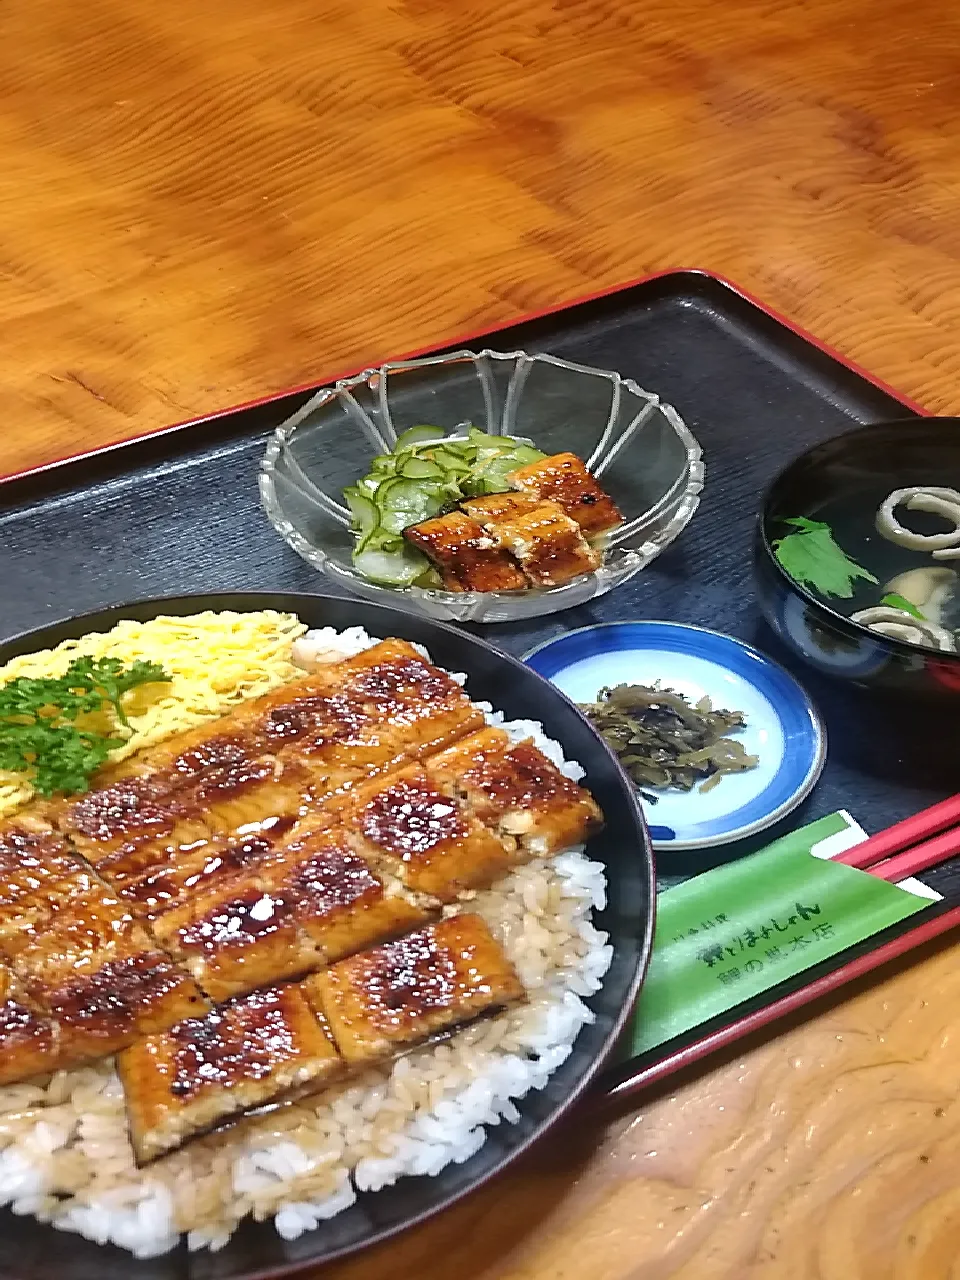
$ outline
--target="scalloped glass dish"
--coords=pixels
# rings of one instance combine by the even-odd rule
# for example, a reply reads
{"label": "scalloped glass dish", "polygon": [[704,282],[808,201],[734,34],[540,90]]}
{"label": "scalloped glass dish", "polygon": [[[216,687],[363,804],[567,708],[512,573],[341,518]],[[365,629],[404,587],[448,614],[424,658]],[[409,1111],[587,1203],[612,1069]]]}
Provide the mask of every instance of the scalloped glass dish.
{"label": "scalloped glass dish", "polygon": [[[262,504],[270,522],[292,549],[329,578],[355,594],[444,620],[492,623],[544,615],[585,603],[621,584],[644,568],[677,537],[695,513],[705,478],[700,446],[675,410],[632,381],[615,373],[568,362],[549,355],[485,350],[386,364],[321,390],[274,432],[261,465],[259,483]],[[378,585],[356,573],[350,560],[354,541],[341,492],[365,475],[375,455],[390,452],[400,432],[419,424],[442,426],[449,436],[462,436],[470,424],[488,433],[521,437],[548,454],[570,451],[583,458],[625,515],[625,523],[605,540],[603,561],[598,570],[556,587],[509,592],[479,593]]]}

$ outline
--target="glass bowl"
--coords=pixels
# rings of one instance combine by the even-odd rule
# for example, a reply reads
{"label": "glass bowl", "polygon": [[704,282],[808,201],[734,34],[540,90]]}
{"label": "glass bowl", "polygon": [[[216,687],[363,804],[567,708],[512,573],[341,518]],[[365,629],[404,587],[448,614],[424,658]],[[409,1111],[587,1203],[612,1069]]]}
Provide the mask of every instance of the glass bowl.
{"label": "glass bowl", "polygon": [[[483,350],[387,364],[321,390],[275,431],[262,461],[259,481],[262,504],[270,521],[291,548],[330,579],[356,594],[438,619],[490,623],[544,615],[578,605],[603,594],[637,574],[677,537],[695,513],[705,478],[700,446],[674,409],[628,378],[547,355]],[[353,535],[341,492],[367,474],[374,456],[390,451],[401,431],[419,424],[442,426],[449,436],[463,435],[470,424],[486,432],[524,438],[549,455],[570,450],[584,460],[623,512],[626,522],[606,539],[602,565],[596,571],[552,588],[486,593],[378,585],[363,578],[352,568]]]}

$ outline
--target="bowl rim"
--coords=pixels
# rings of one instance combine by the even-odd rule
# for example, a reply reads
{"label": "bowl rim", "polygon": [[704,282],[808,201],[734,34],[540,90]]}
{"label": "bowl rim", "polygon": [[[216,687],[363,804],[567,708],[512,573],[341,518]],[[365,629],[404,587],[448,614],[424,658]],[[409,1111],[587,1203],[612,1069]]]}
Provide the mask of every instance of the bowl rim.
{"label": "bowl rim", "polygon": [[[686,479],[681,488],[682,472],[654,504],[625,523],[642,532],[645,524],[656,518],[657,511],[672,497],[675,510],[658,537],[644,540],[636,550],[612,541],[603,547],[603,559],[598,569],[556,586],[504,592],[453,592],[443,589],[383,584],[362,580],[364,595],[373,587],[388,598],[411,599],[449,607],[457,617],[465,609],[484,600],[508,601],[572,594],[571,588],[608,570],[633,576],[675,541],[695,516],[706,481],[702,445],[674,406],[617,371],[565,359],[547,352],[518,350],[502,351],[486,347],[479,350],[463,348],[437,355],[383,362],[318,389],[305,403],[271,432],[258,468],[258,485],[262,509],[276,532],[299,555],[320,572],[327,572],[329,557],[322,547],[310,543],[291,523],[281,509],[275,482],[276,467],[291,436],[315,409],[342,393],[380,378],[380,388],[386,384],[385,373],[444,365],[455,361],[487,359],[514,362],[521,370],[540,362],[576,373],[605,378],[613,385],[610,411],[600,442],[589,457],[591,461],[607,438],[619,409],[622,388],[645,403],[629,426],[641,426],[650,412],[660,410],[684,448]],[[354,408],[369,424],[368,436],[377,447],[393,448],[359,405]],[[354,590],[350,583],[360,576],[338,565],[329,569],[347,590]],[[343,524],[342,516],[334,515],[326,504],[340,505],[322,493],[323,502],[313,499],[318,507]]]}
{"label": "bowl rim", "polygon": [[790,473],[809,460],[810,455],[828,446],[890,430],[910,430],[938,424],[955,427],[958,432],[955,445],[960,458],[960,416],[917,415],[860,425],[815,444],[788,462],[764,488],[756,523],[758,540],[763,550],[766,563],[771,566],[782,583],[805,602],[827,616],[831,626],[851,639],[868,640],[894,654],[906,657],[922,656],[934,661],[960,667],[960,653],[932,649],[878,633],[840,613],[827,602],[793,579],[780,564],[773,549],[769,526],[775,522],[771,509],[774,492]]}
{"label": "bowl rim", "polygon": [[[151,596],[105,605],[0,638],[0,664],[39,648],[47,648],[92,631],[108,629],[123,619],[149,620],[169,610],[176,617],[212,610],[297,612],[299,608],[328,606],[382,617],[382,627],[374,623],[373,630],[382,634],[411,625],[441,634],[461,648],[474,648],[530,681],[543,685],[542,696],[565,705],[589,732],[618,781],[639,838],[638,873],[647,897],[647,911],[637,922],[640,931],[636,961],[625,981],[623,999],[605,1037],[575,1083],[523,1140],[465,1187],[437,1195],[436,1201],[391,1226],[375,1227],[366,1239],[307,1258],[228,1272],[230,1280],[279,1280],[355,1255],[398,1236],[452,1207],[503,1173],[553,1129],[583,1099],[610,1058],[632,1014],[647,973],[653,949],[656,913],[656,878],[655,855],[646,820],[632,784],[612,751],[571,699],[522,660],[478,636],[441,621],[378,602],[326,593],[238,589]],[[175,1250],[144,1263],[123,1251],[130,1280],[136,1279],[138,1267],[178,1257],[183,1248],[182,1241]],[[54,1231],[54,1226],[32,1220],[38,1229]]]}

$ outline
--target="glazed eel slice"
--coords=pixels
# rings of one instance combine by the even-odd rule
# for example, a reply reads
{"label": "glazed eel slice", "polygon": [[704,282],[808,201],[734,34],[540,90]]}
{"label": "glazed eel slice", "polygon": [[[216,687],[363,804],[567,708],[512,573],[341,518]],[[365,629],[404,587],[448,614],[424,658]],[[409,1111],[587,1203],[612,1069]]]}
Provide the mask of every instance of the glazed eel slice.
{"label": "glazed eel slice", "polygon": [[199,892],[153,919],[152,930],[160,945],[188,969],[202,990],[215,1001],[239,996],[264,984],[301,977],[347,955],[415,928],[466,893],[486,888],[519,863],[558,847],[561,838],[575,844],[589,833],[598,812],[592,801],[528,743],[511,750],[507,735],[496,729],[467,739],[475,747],[451,759],[454,749],[357,786],[317,817],[312,831],[307,820],[238,876]]}
{"label": "glazed eel slice", "polygon": [[519,468],[507,477],[508,483],[517,490],[540,501],[550,501],[559,505],[568,517],[576,522],[586,538],[592,539],[609,532],[623,523],[623,516],[611,498],[588,470],[583,460],[574,454],[568,452],[554,455]]}
{"label": "glazed eel slice", "polygon": [[[206,1012],[211,1000],[221,1002],[307,974],[371,946],[417,929],[464,893],[487,886],[517,862],[583,840],[600,821],[596,805],[528,743],[513,748],[501,730],[488,730],[458,683],[429,665],[411,645],[390,640],[238,709],[228,721],[195,730],[125,763],[101,790],[51,810],[60,831],[26,813],[0,830],[0,959],[9,973],[13,1019],[33,1017],[44,1054],[24,1056],[21,1076],[8,1052],[4,1080],[35,1075],[39,1059],[59,1067],[115,1052],[137,1038]],[[362,774],[343,774],[358,742]],[[343,785],[326,794],[335,764]],[[313,763],[323,761],[319,800]],[[0,1055],[15,1042],[8,1043],[0,1026]],[[98,860],[96,871],[73,847]],[[390,760],[378,776],[368,769]]]}
{"label": "glazed eel slice", "polygon": [[425,765],[425,775],[435,788],[458,798],[473,818],[495,832],[508,850],[514,850],[514,857],[548,856],[584,843],[602,826],[602,813],[590,793],[562,773],[529,739],[515,744],[501,728],[487,727],[432,757]]}
{"label": "glazed eel slice", "polygon": [[404,530],[404,537],[427,556],[440,571],[443,584],[447,589],[458,592],[520,591],[528,586],[527,580],[511,557],[501,549],[476,519],[462,511],[455,511],[410,526]]}
{"label": "glazed eel slice", "polygon": [[482,1015],[511,1006],[525,998],[524,989],[509,960],[479,915],[458,914],[401,938],[343,960],[307,980],[308,991],[328,1023],[342,1058],[353,1067],[367,1066],[407,1051],[438,1034],[466,1024]]}
{"label": "glazed eel slice", "polygon": [[[412,646],[392,639],[244,705],[221,720],[188,732],[141,754],[114,770],[106,785],[59,809],[54,819],[77,848],[138,914],[151,915],[182,900],[196,885],[225,875],[220,858],[235,868],[238,842],[261,835],[274,840],[309,811],[367,778],[430,754],[482,726],[483,719],[456,681],[424,660]],[[163,882],[159,896],[151,891],[158,876]],[[185,866],[187,877],[168,874]]]}
{"label": "glazed eel slice", "polygon": [[413,1049],[438,1034],[523,1000],[525,994],[513,968],[480,917],[464,914],[432,925],[339,962],[303,983],[271,987],[221,1004],[206,1015],[146,1038],[120,1054],[118,1062],[136,1160],[141,1166],[251,1109],[317,1091],[343,1080],[349,1073]]}
{"label": "glazed eel slice", "polygon": [[118,1055],[118,1069],[124,1091],[131,1141],[137,1162],[142,1165],[182,1145],[186,1141],[293,1090],[311,1086],[319,1089],[343,1074],[343,1063],[323,1022],[315,1014],[301,985],[272,986],[219,1005],[202,1017],[188,1019],[159,1034],[148,1036]]}
{"label": "glazed eel slice", "polygon": [[[0,1055],[6,1059],[2,1079],[25,1078],[39,1071],[109,1055],[139,1037],[210,1007],[189,974],[156,944],[89,866],[81,861],[57,833],[31,815],[0,825],[0,958],[15,1026],[0,1030]],[[21,1010],[30,1010],[47,1025],[50,1035],[33,1039],[34,1051],[25,1055],[18,1074],[15,1027]],[[49,1063],[38,1066],[36,1045],[46,1044]]]}
{"label": "glazed eel slice", "polygon": [[406,891],[397,877],[380,873],[353,848],[343,829],[318,825],[312,830],[299,829],[286,843],[273,848],[241,876],[191,897],[153,920],[153,932],[161,946],[186,967],[206,993],[216,1001],[242,995],[260,986],[303,976],[351,952],[405,932],[428,919],[435,904]]}

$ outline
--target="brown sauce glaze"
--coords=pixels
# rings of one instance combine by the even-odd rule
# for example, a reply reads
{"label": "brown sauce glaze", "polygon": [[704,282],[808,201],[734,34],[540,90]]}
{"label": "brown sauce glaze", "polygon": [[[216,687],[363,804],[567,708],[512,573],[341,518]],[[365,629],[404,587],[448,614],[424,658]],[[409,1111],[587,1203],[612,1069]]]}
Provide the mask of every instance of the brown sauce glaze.
{"label": "brown sauce glaze", "polygon": [[425,782],[415,782],[403,779],[386,788],[375,796],[360,813],[359,824],[363,835],[374,844],[407,860],[419,858],[441,844],[465,837],[468,832],[454,801],[432,788]]}
{"label": "brown sauce glaze", "polygon": [[259,831],[262,838],[267,838],[272,842],[279,840],[296,826],[298,819],[297,815],[285,814],[272,816],[262,820],[259,825]]}
{"label": "brown sauce glaze", "polygon": [[580,525],[586,535],[622,524],[623,517],[610,497],[601,487],[580,458],[572,454],[559,454],[543,462],[531,464],[517,473],[517,479],[527,491],[535,492],[543,499],[555,502]]}
{"label": "brown sauce glaze", "polygon": [[455,958],[447,948],[437,943],[432,931],[424,930],[406,936],[358,956],[353,966],[358,986],[363,991],[364,1011],[375,1028],[386,1031],[414,1023],[423,1015],[450,1008],[455,1004],[460,986]]}
{"label": "brown sauce glaze", "polygon": [[295,896],[287,893],[267,893],[255,887],[250,887],[229,901],[218,905],[196,920],[179,928],[176,937],[178,945],[184,952],[214,954],[223,949],[232,950],[251,946],[288,925],[294,918]]}
{"label": "brown sauce glaze", "polygon": [[573,803],[584,798],[581,789],[557,770],[538,750],[526,743],[519,743],[503,756],[479,759],[462,774],[463,785],[483,791],[497,805],[506,808],[544,807],[557,798]]}
{"label": "brown sauce glaze", "polygon": [[246,745],[241,738],[219,735],[203,742],[176,757],[172,767],[180,774],[191,780],[204,775],[211,769],[226,768],[244,763],[250,758]]}
{"label": "brown sauce glaze", "polygon": [[55,1037],[55,1029],[50,1020],[39,1014],[26,1003],[12,995],[8,995],[0,1004],[0,1044],[6,1049],[14,1039],[21,1045],[27,1041],[39,1047],[52,1044]]}
{"label": "brown sauce glaze", "polygon": [[[43,1003],[65,1028],[84,1029],[95,1034],[133,1033],[140,1024],[149,1023],[151,1011],[166,1000],[189,980],[181,969],[160,952],[142,952],[105,962],[97,968],[42,994]],[[183,1001],[202,1007],[199,999],[185,992]]]}
{"label": "brown sauce glaze", "polygon": [[427,520],[405,529],[404,536],[442,567],[453,568],[471,565],[477,560],[496,552],[490,539],[481,525],[460,511],[443,516]]}
{"label": "brown sauce glaze", "polygon": [[177,1097],[186,1098],[211,1085],[228,1086],[236,1081],[246,1079],[258,1080],[268,1075],[277,1062],[287,1060],[297,1053],[295,1033],[285,1013],[282,988],[272,987],[259,990],[241,1001],[227,1002],[203,1018],[187,1019],[174,1026],[169,1033],[175,1044],[170,1091]]}
{"label": "brown sauce glaze", "polygon": [[174,825],[174,818],[158,799],[149,779],[134,778],[124,780],[106,788],[90,792],[68,810],[68,822],[71,828],[91,840],[101,842],[133,837],[152,838],[171,832]]}
{"label": "brown sauce glaze", "polygon": [[351,692],[376,705],[382,715],[388,716],[404,709],[410,701],[438,702],[465,697],[461,688],[450,676],[423,660],[407,657],[374,665],[359,672],[350,681]]}
{"label": "brown sauce glaze", "polygon": [[19,826],[10,826],[0,832],[0,904],[10,904],[41,888],[43,884],[77,870],[82,864],[58,835],[52,831],[34,832]]}
{"label": "brown sauce glaze", "polygon": [[0,997],[0,1083],[12,1082],[34,1073],[53,1070],[59,1063],[59,1029],[53,1020],[31,1007],[5,976],[0,982],[0,989],[4,993]]}
{"label": "brown sauce glaze", "polygon": [[178,757],[171,769],[147,776],[125,779],[90,793],[72,805],[67,814],[68,827],[91,840],[104,843],[119,839],[136,843],[156,839],[172,832],[178,820],[191,817],[202,817],[210,806],[239,796],[274,776],[277,762],[270,756],[251,754],[240,740],[220,737],[201,744]]}
{"label": "brown sauce glaze", "polygon": [[364,859],[350,850],[339,846],[329,845],[293,867],[284,882],[298,893],[303,895],[303,907],[313,916],[329,915],[362,902],[372,903],[383,898],[383,884],[373,873]]}
{"label": "brown sauce glaze", "polygon": [[236,797],[275,775],[275,761],[270,757],[251,758],[244,756],[239,758],[212,765],[199,775],[189,790],[176,796],[174,806],[178,815],[201,815],[207,807],[218,802]]}
{"label": "brown sauce glaze", "polygon": [[87,959],[105,946],[118,942],[126,936],[133,922],[132,918],[113,895],[107,892],[92,874],[82,873],[52,888],[46,896],[51,908],[49,926],[38,939],[38,953],[66,963]]}
{"label": "brown sauce glaze", "polygon": [[268,739],[278,741],[294,741],[310,737],[315,748],[326,743],[346,743],[352,741],[361,731],[375,727],[372,718],[359,702],[342,693],[307,697],[273,708],[266,718],[265,731]]}
{"label": "brown sauce glaze", "polygon": [[523,526],[517,528],[527,548],[523,553],[517,552],[525,571],[536,582],[548,584],[565,581],[571,577],[584,572],[590,567],[585,560],[585,545],[579,527],[561,521],[545,508],[538,507],[527,517]]}
{"label": "brown sauce glaze", "polygon": [[182,901],[193,891],[202,891],[219,882],[228,880],[261,861],[273,849],[272,841],[262,836],[251,836],[224,846],[202,841],[205,851],[197,852],[180,851],[180,858],[130,882],[117,889],[118,897],[139,915],[160,912]]}

